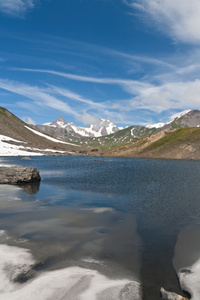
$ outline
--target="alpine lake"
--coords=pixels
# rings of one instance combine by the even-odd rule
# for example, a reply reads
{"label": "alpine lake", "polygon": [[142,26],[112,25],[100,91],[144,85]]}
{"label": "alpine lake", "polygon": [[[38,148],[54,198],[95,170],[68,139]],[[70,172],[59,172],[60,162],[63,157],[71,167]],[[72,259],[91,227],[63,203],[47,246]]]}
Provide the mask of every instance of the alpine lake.
{"label": "alpine lake", "polygon": [[[32,161],[25,161],[18,157],[2,157],[0,163],[5,164],[35,167],[40,171],[41,182],[19,186],[0,185],[0,228],[2,232],[1,243],[28,249],[38,262],[31,274],[27,273],[18,280],[22,286],[34,277],[41,273],[75,266],[97,271],[111,279],[116,280],[123,278],[128,278],[141,284],[142,295],[141,299],[152,300],[160,299],[160,287],[186,296],[180,288],[177,272],[182,268],[192,265],[200,258],[200,161],[168,160],[124,158],[54,156],[56,157],[32,157]],[[8,238],[3,237],[4,232]]]}

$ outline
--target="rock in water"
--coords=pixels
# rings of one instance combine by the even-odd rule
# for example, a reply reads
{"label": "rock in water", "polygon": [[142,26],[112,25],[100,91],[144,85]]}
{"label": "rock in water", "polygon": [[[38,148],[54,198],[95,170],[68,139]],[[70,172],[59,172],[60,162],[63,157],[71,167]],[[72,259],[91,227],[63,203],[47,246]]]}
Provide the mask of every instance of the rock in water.
{"label": "rock in water", "polygon": [[0,184],[14,184],[27,183],[40,181],[41,179],[39,172],[36,168],[30,167],[25,167],[15,166],[13,167],[0,167]]}
{"label": "rock in water", "polygon": [[32,160],[32,158],[28,157],[22,157],[21,160]]}
{"label": "rock in water", "polygon": [[183,296],[177,294],[173,292],[169,292],[167,291],[163,288],[161,288],[160,292],[161,290],[162,299],[169,300],[189,300],[188,298],[182,297]]}

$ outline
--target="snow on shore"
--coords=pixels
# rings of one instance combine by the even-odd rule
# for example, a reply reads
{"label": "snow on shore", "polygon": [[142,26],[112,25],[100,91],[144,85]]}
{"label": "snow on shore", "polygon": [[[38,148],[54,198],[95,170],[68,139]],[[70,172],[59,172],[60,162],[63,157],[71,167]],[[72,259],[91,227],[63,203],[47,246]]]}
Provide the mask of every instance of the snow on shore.
{"label": "snow on shore", "polygon": [[[31,156],[29,155],[36,156],[40,156],[44,154],[40,153],[27,151],[25,147],[20,145],[20,144],[24,143],[25,145],[25,142],[16,140],[12,138],[2,135],[0,135],[0,156]],[[19,145],[9,144],[9,142],[12,142],[19,143]],[[41,152],[41,149],[40,150]]]}
{"label": "snow on shore", "polygon": [[113,280],[102,275],[96,270],[82,268],[76,266],[53,271],[44,272],[22,284],[16,281],[19,275],[27,273],[33,266],[36,262],[33,258],[29,250],[12,246],[4,245],[0,245],[0,300],[19,300],[23,299],[36,300],[51,300],[55,299],[59,300],[63,299],[92,300],[96,299],[101,300],[109,299],[110,300],[141,300],[140,283],[124,279]]}
{"label": "snow on shore", "polygon": [[[66,151],[62,151],[49,149],[44,149],[42,150],[38,148],[34,148],[22,146],[21,144],[26,144],[25,142],[21,141],[2,135],[0,135],[0,156],[41,156],[45,154],[41,152],[46,152],[59,153],[61,154],[66,153]],[[12,144],[12,142],[17,143],[19,143],[19,145],[16,145]],[[68,153],[72,153],[70,152],[68,152]],[[10,143],[11,141],[11,145]]]}

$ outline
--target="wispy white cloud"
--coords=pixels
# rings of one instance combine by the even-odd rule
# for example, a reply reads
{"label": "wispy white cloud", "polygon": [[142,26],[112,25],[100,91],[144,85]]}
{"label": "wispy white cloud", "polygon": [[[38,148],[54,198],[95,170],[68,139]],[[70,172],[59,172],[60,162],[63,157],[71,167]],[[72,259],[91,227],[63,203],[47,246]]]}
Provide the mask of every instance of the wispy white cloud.
{"label": "wispy white cloud", "polygon": [[54,93],[61,95],[72,100],[73,100],[87,104],[91,107],[94,108],[105,108],[105,106],[102,102],[98,103],[91,100],[83,97],[80,95],[65,88],[62,88],[51,85],[49,85],[50,87],[51,92]]}
{"label": "wispy white cloud", "polygon": [[144,83],[139,81],[133,80],[123,79],[119,78],[97,77],[85,76],[68,73],[55,71],[51,70],[37,69],[17,68],[13,68],[13,70],[24,71],[31,72],[46,73],[54,75],[63,77],[69,79],[77,81],[92,83],[109,84],[125,86],[133,85],[143,87]]}
{"label": "wispy white cloud", "polygon": [[122,0],[130,5],[136,10],[140,11],[143,17],[145,13],[148,17],[148,23],[150,16],[152,20],[154,20],[159,30],[163,30],[175,40],[187,43],[200,43],[200,30],[199,32],[200,24],[200,0],[178,0],[174,1],[170,0]]}
{"label": "wispy white cloud", "polygon": [[22,16],[29,10],[34,8],[35,4],[35,0],[0,0],[0,11],[6,14],[14,16]]}
{"label": "wispy white cloud", "polygon": [[[23,69],[24,71],[48,73],[58,76],[61,76],[72,80],[93,83],[112,85],[118,85],[130,95],[130,99],[118,100],[112,101],[112,106],[110,103],[99,104],[99,106],[103,106],[104,111],[110,112],[114,115],[114,110],[121,114],[122,112],[140,109],[147,109],[159,113],[171,109],[181,109],[200,108],[199,96],[200,92],[200,81],[196,80],[178,80],[178,76],[174,81],[167,80],[162,82],[152,83],[149,81],[144,81],[130,80],[115,78],[101,78],[82,76],[68,73],[52,71],[53,70],[39,70]],[[82,98],[76,94],[68,95],[69,96],[80,101],[86,102],[96,108],[97,104]],[[61,89],[60,93],[67,96],[67,90]],[[56,92],[59,92],[58,88]],[[177,73],[178,67],[176,71]]]}
{"label": "wispy white cloud", "polygon": [[71,107],[65,102],[60,100],[56,97],[50,94],[44,89],[40,88],[36,86],[30,86],[30,85],[14,81],[7,80],[3,79],[0,79],[0,88],[23,96],[33,100],[36,105],[38,106],[54,108],[55,109],[64,112],[68,114],[72,114],[73,116],[78,117],[79,113]]}
{"label": "wispy white cloud", "polygon": [[199,99],[200,91],[200,83],[199,79],[194,81],[181,82],[171,82],[158,86],[152,85],[143,89],[139,91],[137,96],[132,99],[131,104],[135,109],[149,109],[158,113],[162,112],[169,109],[181,109],[179,110],[188,109],[200,109],[200,103]]}
{"label": "wispy white cloud", "polygon": [[[167,61],[166,57],[162,57],[151,55],[152,56],[145,55],[141,55],[138,53],[128,53],[107,47],[95,45],[90,43],[77,41],[57,36],[52,36],[28,37],[24,38],[20,36],[15,36],[14,38],[19,40],[28,41],[34,45],[34,48],[38,48],[38,51],[48,53],[56,53],[55,57],[59,57],[60,54],[65,55],[76,57],[84,59],[85,62],[80,64],[76,64],[76,61],[73,61],[73,65],[67,65],[67,69],[76,70],[81,71],[81,67],[85,69],[90,69],[94,70],[94,62],[101,63],[106,60],[108,65],[114,61],[115,65],[122,67],[128,72],[131,71],[137,72],[138,70],[142,70],[145,65],[152,66],[160,70],[166,69],[173,70],[176,68],[175,65]],[[63,68],[64,66],[63,61],[59,63],[55,61],[54,62],[56,65]],[[51,69],[53,61],[49,62],[51,65]],[[42,57],[43,61],[44,64],[44,57]],[[42,65],[42,60],[39,64]],[[25,59],[22,56],[21,59]],[[9,54],[9,56],[13,54]],[[34,60],[37,58],[33,58]]]}
{"label": "wispy white cloud", "polygon": [[111,49],[105,48],[101,48],[101,52],[103,52],[107,54],[112,56],[115,55],[115,56],[123,58],[129,61],[130,64],[131,60],[133,62],[137,62],[161,67],[163,67],[171,69],[176,69],[175,65],[169,63],[161,59],[155,58],[150,56],[138,55],[129,54]]}

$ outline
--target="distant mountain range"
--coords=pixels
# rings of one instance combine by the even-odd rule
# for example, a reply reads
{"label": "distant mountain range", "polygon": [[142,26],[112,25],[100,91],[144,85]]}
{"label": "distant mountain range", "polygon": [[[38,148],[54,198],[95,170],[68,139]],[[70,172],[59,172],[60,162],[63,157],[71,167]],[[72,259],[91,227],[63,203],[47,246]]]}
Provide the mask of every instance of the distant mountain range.
{"label": "distant mountain range", "polygon": [[170,122],[145,126],[132,126],[121,129],[108,120],[101,119],[95,124],[85,127],[78,127],[72,123],[68,123],[61,117],[53,122],[42,125],[30,126],[18,118],[6,109],[0,106],[0,156],[14,156],[19,155],[23,156],[32,155],[84,155],[107,156],[141,157],[154,158],[200,159],[200,110],[195,110],[185,111],[172,117]]}
{"label": "distant mountain range", "polygon": [[56,121],[43,124],[44,125],[38,125],[32,126],[36,129],[40,131],[62,139],[68,139],[71,141],[81,142],[82,138],[91,138],[104,136],[109,135],[116,132],[120,130],[120,128],[108,120],[104,119],[100,119],[94,124],[92,124],[86,127],[81,127],[77,126],[73,123],[68,123],[64,120],[62,116],[60,116]]}
{"label": "distant mountain range", "polygon": [[200,126],[200,110],[187,110],[172,116],[170,121],[166,123],[159,123],[151,125],[146,126],[142,126],[134,125],[123,129],[117,126],[110,121],[103,119],[99,119],[96,124],[92,124],[87,127],[79,127],[72,123],[68,123],[60,116],[55,122],[48,123],[41,125],[32,126],[36,129],[41,132],[46,133],[57,138],[70,142],[77,142],[83,145],[94,147],[101,149],[106,149],[115,147],[120,146],[146,136],[162,131],[167,131],[180,128],[189,127],[196,127]]}

